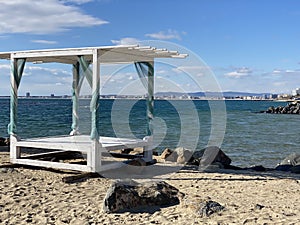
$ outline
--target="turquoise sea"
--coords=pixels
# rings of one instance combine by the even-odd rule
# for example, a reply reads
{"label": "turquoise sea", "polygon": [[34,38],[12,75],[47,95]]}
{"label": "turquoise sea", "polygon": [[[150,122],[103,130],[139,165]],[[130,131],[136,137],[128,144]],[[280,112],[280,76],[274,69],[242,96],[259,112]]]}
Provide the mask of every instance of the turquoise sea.
{"label": "turquoise sea", "polygon": [[[220,142],[222,150],[231,157],[233,165],[241,166],[262,165],[266,167],[275,167],[284,157],[293,152],[300,152],[300,128],[299,123],[300,115],[272,114],[256,113],[262,110],[266,110],[269,106],[287,105],[285,102],[228,100],[224,102],[220,101],[184,100],[156,100],[155,105],[155,120],[154,124],[156,149],[160,152],[166,147],[173,148],[180,146],[190,148],[201,149],[207,146],[210,140]],[[19,99],[17,133],[22,138],[45,136],[64,135],[70,133],[72,120],[72,103],[70,99]],[[108,100],[100,99],[100,121],[99,125],[100,135],[106,136],[129,137],[143,138],[146,134],[146,105],[144,100]],[[79,106],[80,130],[82,134],[89,134],[90,124],[89,99],[82,99]],[[7,125],[9,121],[9,99],[0,99],[0,136],[7,137]],[[213,127],[214,122],[221,123],[224,128],[224,140],[222,129]]]}

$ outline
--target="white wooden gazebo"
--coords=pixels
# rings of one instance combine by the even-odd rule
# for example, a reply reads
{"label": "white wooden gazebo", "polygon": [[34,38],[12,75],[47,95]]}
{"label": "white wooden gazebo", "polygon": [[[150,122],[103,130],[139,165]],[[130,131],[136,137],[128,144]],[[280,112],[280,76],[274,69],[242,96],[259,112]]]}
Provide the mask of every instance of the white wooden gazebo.
{"label": "white wooden gazebo", "polygon": [[[181,54],[176,51],[169,51],[165,49],[158,49],[148,46],[142,47],[135,45],[133,46],[114,46],[79,48],[40,50],[36,50],[12,52],[4,52],[0,53],[0,59],[9,59],[11,62],[11,92],[10,115],[10,123],[8,127],[8,132],[10,136],[10,159],[12,163],[61,169],[65,169],[92,172],[98,172],[117,167],[115,163],[106,164],[102,162],[102,153],[108,151],[126,148],[130,148],[143,147],[143,156],[146,161],[152,160],[152,149],[153,129],[151,123],[153,116],[153,108],[154,62],[155,58],[185,58],[187,54]],[[21,134],[17,134],[17,121],[18,89],[26,62],[39,63],[60,63],[73,65],[73,88],[72,99],[73,103],[72,120],[72,129],[70,134],[64,136],[46,137],[22,139]],[[148,91],[147,100],[147,112],[148,124],[147,135],[142,139],[133,139],[106,137],[99,137],[98,127],[99,113],[99,106],[100,64],[114,64],[116,63],[134,63],[142,83]],[[90,107],[91,113],[91,135],[80,135],[78,124],[78,103],[80,88],[84,78],[86,78],[92,90],[92,95]],[[86,165],[74,164],[39,160],[39,156],[43,157],[46,155],[56,154],[63,151],[68,152],[72,151],[81,152],[87,155],[87,161]],[[48,150],[47,152],[26,156],[21,155],[21,148],[35,148]]]}

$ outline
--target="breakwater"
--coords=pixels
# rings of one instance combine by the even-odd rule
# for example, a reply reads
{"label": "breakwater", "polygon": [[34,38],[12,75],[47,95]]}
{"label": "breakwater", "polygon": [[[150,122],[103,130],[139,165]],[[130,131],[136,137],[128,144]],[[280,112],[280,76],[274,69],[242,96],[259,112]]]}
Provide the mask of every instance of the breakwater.
{"label": "breakwater", "polygon": [[262,111],[260,112],[266,113],[283,114],[300,114],[300,103],[298,102],[292,102],[290,103],[289,103],[285,106],[279,106],[275,107],[273,106],[269,107],[266,111]]}

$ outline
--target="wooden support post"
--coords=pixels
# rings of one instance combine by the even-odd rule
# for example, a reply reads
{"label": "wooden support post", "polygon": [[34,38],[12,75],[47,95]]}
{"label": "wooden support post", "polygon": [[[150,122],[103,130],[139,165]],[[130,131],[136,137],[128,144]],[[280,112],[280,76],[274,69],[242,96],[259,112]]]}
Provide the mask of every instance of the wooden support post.
{"label": "wooden support post", "polygon": [[146,148],[144,148],[144,158],[146,162],[152,160],[153,152],[152,154],[153,142],[153,129],[154,107],[154,61],[150,62],[149,63],[148,68],[148,72],[147,76],[148,80],[148,92],[147,107],[147,111],[148,131],[148,137],[146,137],[148,143]]}
{"label": "wooden support post", "polygon": [[93,68],[92,99],[91,107],[92,119],[91,135],[92,141],[92,146],[90,154],[88,163],[89,163],[92,169],[92,172],[99,172],[101,169],[101,151],[102,147],[100,142],[99,141],[98,123],[99,117],[99,103],[100,71],[100,62],[98,62],[98,50],[96,49],[94,50],[93,51]]}
{"label": "wooden support post", "polygon": [[16,69],[17,70],[18,69],[17,60],[11,54],[11,72],[10,76],[11,86],[11,92],[10,103],[11,101],[10,108],[10,132],[10,159],[12,163],[15,159],[16,159],[20,158],[21,153],[20,151],[20,147],[17,147],[16,144],[18,140],[17,136],[14,132],[13,126],[16,126],[17,120],[16,115],[17,117],[17,113],[18,97],[17,99],[18,93],[18,87],[17,82],[14,75]]}

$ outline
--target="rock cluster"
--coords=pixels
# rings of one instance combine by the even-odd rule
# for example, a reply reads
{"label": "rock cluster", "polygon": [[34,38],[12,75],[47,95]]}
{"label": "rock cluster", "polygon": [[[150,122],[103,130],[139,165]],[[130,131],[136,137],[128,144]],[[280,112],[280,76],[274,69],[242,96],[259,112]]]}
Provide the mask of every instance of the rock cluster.
{"label": "rock cluster", "polygon": [[166,148],[161,155],[161,159],[168,161],[175,162],[179,164],[193,165],[198,166],[200,171],[210,172],[214,172],[220,169],[246,170],[259,171],[263,172],[266,171],[278,170],[279,171],[286,171],[294,173],[300,173],[300,153],[294,153],[288,156],[275,168],[266,168],[262,165],[258,165],[244,168],[232,165],[231,164],[232,160],[218,147],[214,146],[210,146],[201,150],[193,151],[180,147],[173,150]]}
{"label": "rock cluster", "polygon": [[154,181],[139,183],[132,180],[116,180],[110,187],[103,202],[103,208],[104,212],[109,213],[134,212],[148,212],[152,213],[158,210],[162,207],[171,206],[180,204],[185,208],[191,209],[195,214],[201,217],[208,217],[225,209],[225,207],[209,198],[208,200],[200,200],[191,196],[183,194],[173,186],[163,181]]}
{"label": "rock cluster", "polygon": [[181,147],[179,147],[173,150],[166,148],[161,155],[161,158],[167,161],[176,162],[179,164],[188,164],[205,167],[214,164],[222,167],[223,166],[230,165],[231,161],[231,160],[219,147],[215,146],[209,146],[209,147],[196,151],[192,151],[188,149]]}
{"label": "rock cluster", "polygon": [[280,106],[276,107],[272,106],[267,109],[266,111],[261,111],[265,113],[282,114],[300,114],[300,103],[296,102],[292,102],[290,103],[289,103],[285,106]]}
{"label": "rock cluster", "polygon": [[168,206],[175,205],[180,203],[180,199],[183,195],[179,190],[165,182],[162,181],[158,182],[151,182],[139,183],[132,180],[117,180],[112,184],[108,190],[105,198],[103,204],[103,208],[104,212],[113,213],[113,212],[136,211],[148,209],[154,206],[159,207],[163,207]]}
{"label": "rock cluster", "polygon": [[9,138],[6,138],[0,137],[0,146],[9,146],[10,142]]}

